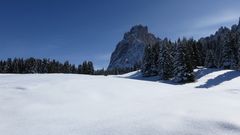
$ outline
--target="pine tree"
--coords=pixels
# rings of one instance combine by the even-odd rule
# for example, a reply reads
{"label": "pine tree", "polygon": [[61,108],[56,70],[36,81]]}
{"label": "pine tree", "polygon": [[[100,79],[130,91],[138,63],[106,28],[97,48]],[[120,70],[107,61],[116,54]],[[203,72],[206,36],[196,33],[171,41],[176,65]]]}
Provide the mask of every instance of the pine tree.
{"label": "pine tree", "polygon": [[206,68],[216,68],[215,60],[213,52],[213,50],[208,50],[206,56],[205,60],[204,65]]}
{"label": "pine tree", "polygon": [[63,67],[62,72],[65,73],[70,73],[70,65],[68,61],[65,61],[63,65]]}
{"label": "pine tree", "polygon": [[165,39],[160,47],[159,58],[159,74],[160,78],[164,80],[168,80],[173,77],[173,58],[171,54],[170,48],[168,48],[172,45],[171,44],[168,40],[169,39]]}
{"label": "pine tree", "polygon": [[[63,64],[58,61],[54,60],[45,59],[41,59],[29,58],[24,60],[23,58],[14,58],[13,61],[10,57],[9,59],[1,61],[0,62],[0,73],[79,73],[81,72],[82,74],[82,67],[78,68],[80,71],[77,70],[75,66],[71,64],[67,61]],[[93,63],[89,61],[90,62],[85,62],[86,68],[86,74],[94,74],[94,70]]]}
{"label": "pine tree", "polygon": [[189,42],[192,48],[192,57],[193,67],[196,68],[198,66],[202,66],[201,57],[200,50],[199,52],[200,45],[201,44],[199,44],[195,41],[192,39],[191,38]]}
{"label": "pine tree", "polygon": [[89,60],[87,64],[88,66],[88,74],[93,75],[94,74],[94,70],[93,63],[90,61]]}
{"label": "pine tree", "polygon": [[150,73],[151,71],[151,63],[152,65],[151,60],[152,60],[151,53],[152,50],[150,45],[149,45],[145,47],[144,55],[143,62],[142,70],[143,76],[148,77],[152,74]]}
{"label": "pine tree", "polygon": [[77,72],[78,74],[82,74],[83,73],[82,70],[82,65],[80,63],[78,66],[78,71]]}
{"label": "pine tree", "polygon": [[165,49],[165,44],[164,46],[165,41],[164,43],[165,40],[161,42],[159,52],[158,67],[158,74],[160,77],[160,79],[163,79],[164,67],[164,63],[165,59],[163,51],[164,53]]}
{"label": "pine tree", "polygon": [[151,76],[157,76],[158,74],[158,70],[159,64],[158,66],[159,62],[158,63],[159,59],[158,61],[159,57],[159,54],[160,46],[159,42],[155,44],[152,46],[152,50],[151,53],[152,51],[152,56],[153,58],[151,60],[151,66],[152,64],[151,69]]}
{"label": "pine tree", "polygon": [[12,72],[15,73],[19,73],[19,59],[15,58],[14,59],[12,63],[13,68],[12,66],[13,70]]}
{"label": "pine tree", "polygon": [[191,82],[195,81],[195,79],[192,67],[191,68],[191,63],[189,61],[189,56],[187,56],[186,51],[186,42],[184,39],[181,43],[180,38],[178,41],[177,50],[175,55],[174,64],[175,69],[174,70],[174,81],[178,83],[184,83]]}
{"label": "pine tree", "polygon": [[10,58],[8,58],[5,65],[4,66],[4,73],[12,73],[13,71],[12,63],[12,59]]}
{"label": "pine tree", "polygon": [[74,64],[72,65],[71,66],[71,70],[70,68],[71,73],[77,73],[77,70]]}
{"label": "pine tree", "polygon": [[48,60],[47,59],[43,59],[41,69],[42,73],[49,73],[47,66],[48,64]]}
{"label": "pine tree", "polygon": [[81,67],[78,67],[79,71],[77,72],[81,72],[83,74],[89,74],[93,75],[94,74],[94,70],[93,63],[90,61],[84,61]]}
{"label": "pine tree", "polygon": [[4,62],[0,61],[0,73],[3,73],[3,63]]}
{"label": "pine tree", "polygon": [[230,35],[231,36],[230,32],[227,32],[224,36],[224,42],[222,50],[222,68],[226,69],[230,69],[232,67],[233,63],[233,55],[234,57],[233,53],[233,49],[232,47],[233,45],[231,44],[230,37],[231,39]]}
{"label": "pine tree", "polygon": [[238,64],[237,68],[240,72],[240,41],[239,43],[238,54],[237,58],[238,56]]}
{"label": "pine tree", "polygon": [[36,59],[35,59],[31,57],[32,58],[26,59],[25,63],[25,67],[26,69],[25,73],[38,73],[37,70],[37,68]]}

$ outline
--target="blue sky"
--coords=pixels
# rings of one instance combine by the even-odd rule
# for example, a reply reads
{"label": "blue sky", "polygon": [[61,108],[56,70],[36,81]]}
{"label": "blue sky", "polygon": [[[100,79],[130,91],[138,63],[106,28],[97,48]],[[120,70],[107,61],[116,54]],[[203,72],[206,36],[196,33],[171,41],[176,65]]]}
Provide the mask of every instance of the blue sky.
{"label": "blue sky", "polygon": [[149,0],[0,0],[0,59],[19,57],[31,57],[44,58],[42,57],[53,58],[62,61],[69,60],[71,63],[78,64],[85,60],[92,60],[96,68],[107,67],[112,51],[115,49],[116,43],[122,39],[124,32],[126,32],[133,26],[137,24],[147,25],[152,33],[161,38],[167,37],[173,40],[184,36],[198,38],[202,36],[206,36],[213,33],[221,26],[230,26],[237,23],[240,16],[240,0]]}

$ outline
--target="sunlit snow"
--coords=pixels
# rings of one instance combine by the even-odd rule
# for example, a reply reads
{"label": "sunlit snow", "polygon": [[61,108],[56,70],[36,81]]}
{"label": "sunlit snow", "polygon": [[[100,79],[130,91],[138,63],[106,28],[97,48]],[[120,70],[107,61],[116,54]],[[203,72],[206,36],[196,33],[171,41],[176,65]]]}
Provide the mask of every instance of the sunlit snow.
{"label": "sunlit snow", "polygon": [[176,85],[168,83],[159,82],[157,78],[144,78],[140,77],[140,73],[136,72],[120,76],[97,76],[62,74],[47,74],[9,75],[0,74],[0,134],[3,135],[240,135],[240,72],[228,70],[219,71],[219,70],[202,69],[197,72],[198,82],[182,85]]}

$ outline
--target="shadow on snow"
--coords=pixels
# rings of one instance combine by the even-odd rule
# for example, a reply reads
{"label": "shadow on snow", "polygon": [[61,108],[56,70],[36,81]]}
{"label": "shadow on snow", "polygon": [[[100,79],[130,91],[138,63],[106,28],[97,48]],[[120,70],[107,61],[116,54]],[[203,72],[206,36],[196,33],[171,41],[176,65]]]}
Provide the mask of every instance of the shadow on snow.
{"label": "shadow on snow", "polygon": [[238,77],[240,76],[240,72],[234,71],[229,71],[216,77],[212,79],[209,79],[205,84],[195,87],[198,88],[209,88],[219,85],[224,82],[227,81],[233,80],[233,79]]}
{"label": "shadow on snow", "polygon": [[216,69],[204,68],[200,68],[195,72],[196,78],[197,80],[205,76],[214,72],[221,71],[220,69]]}
{"label": "shadow on snow", "polygon": [[[208,81],[204,84],[195,87],[198,88],[210,88],[218,85],[226,81],[229,81],[235,78],[240,77],[240,72],[236,71],[229,71],[216,77],[212,79],[206,80]],[[137,72],[128,76],[122,78],[124,78],[137,80],[146,81],[159,82],[168,84],[177,85],[182,85],[180,84],[175,83],[172,81],[166,81],[160,80],[159,76],[149,77],[143,77],[141,71],[137,71]],[[215,72],[221,71],[221,69],[215,69],[201,68],[197,70],[196,69],[195,76],[196,74],[196,79],[199,79]]]}
{"label": "shadow on snow", "polygon": [[177,85],[182,85],[180,84],[174,83],[173,81],[167,80],[160,80],[160,77],[159,76],[147,77],[143,77],[142,73],[140,72],[142,71],[137,71],[136,73],[129,76],[123,78],[138,80],[143,81],[144,81],[159,82],[168,84]]}

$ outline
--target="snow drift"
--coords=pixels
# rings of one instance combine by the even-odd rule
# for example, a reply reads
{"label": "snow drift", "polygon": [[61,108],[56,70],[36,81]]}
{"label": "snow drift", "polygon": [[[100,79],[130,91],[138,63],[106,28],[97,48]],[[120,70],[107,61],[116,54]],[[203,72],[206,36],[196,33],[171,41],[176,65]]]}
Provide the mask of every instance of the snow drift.
{"label": "snow drift", "polygon": [[239,83],[240,79],[240,73],[235,71],[227,70],[218,70],[202,69],[197,71],[198,82],[182,85],[175,85],[157,81],[156,78],[143,79],[138,72],[135,72],[120,76],[96,76],[78,75],[56,74],[6,75],[0,75],[0,134],[5,135],[105,135],[192,135],[240,135],[240,87]]}

